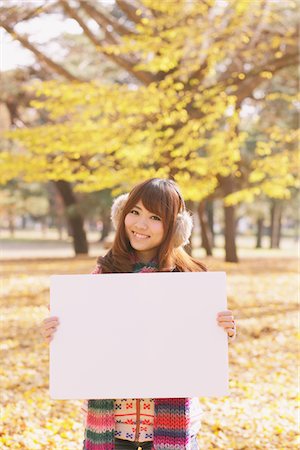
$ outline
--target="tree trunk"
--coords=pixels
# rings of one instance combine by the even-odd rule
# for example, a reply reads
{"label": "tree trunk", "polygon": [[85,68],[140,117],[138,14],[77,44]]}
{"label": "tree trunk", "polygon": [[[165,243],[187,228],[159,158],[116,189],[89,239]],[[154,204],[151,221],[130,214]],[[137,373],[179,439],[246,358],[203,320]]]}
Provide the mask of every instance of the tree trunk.
{"label": "tree trunk", "polygon": [[54,182],[63,200],[65,206],[67,222],[73,238],[73,244],[74,250],[76,255],[81,254],[88,254],[88,244],[84,227],[84,222],[83,218],[78,210],[77,200],[73,192],[71,184],[62,180]]}
{"label": "tree trunk", "polygon": [[256,243],[256,248],[262,248],[262,242],[263,226],[263,222],[264,222],[263,218],[259,218],[258,220],[257,218],[257,226]]}
{"label": "tree trunk", "polygon": [[237,252],[236,245],[236,227],[235,214],[235,210],[234,206],[224,207],[225,221],[225,262],[238,262]]}
{"label": "tree trunk", "polygon": [[283,204],[281,204],[280,207],[280,213],[278,219],[278,229],[276,243],[276,248],[280,248],[281,235],[282,229],[282,218]]}
{"label": "tree trunk", "polygon": [[[225,233],[225,262],[238,262],[237,250],[236,245],[236,231],[235,206],[224,206],[224,211]],[[226,177],[219,176],[219,181],[224,197],[229,194],[234,192],[234,182],[233,177],[230,175]]]}
{"label": "tree trunk", "polygon": [[15,219],[14,214],[9,212],[8,219],[8,225],[11,238],[12,237],[14,237],[15,233]]}
{"label": "tree trunk", "polygon": [[207,256],[212,256],[212,250],[213,246],[212,233],[209,226],[208,218],[206,208],[206,200],[199,202],[198,209],[198,214],[201,227],[201,233],[202,247],[205,249]]}
{"label": "tree trunk", "polygon": [[[185,251],[191,256],[192,256],[193,248],[193,244],[192,240],[193,234],[192,232],[189,243],[184,247]],[[191,211],[192,213],[194,210],[194,202],[190,200],[188,200],[185,202],[187,210]]]}
{"label": "tree trunk", "polygon": [[207,211],[208,222],[209,228],[211,232],[212,244],[212,248],[214,248],[215,242],[214,220],[214,205],[213,200],[209,200],[211,201],[207,201],[206,211]]}
{"label": "tree trunk", "polygon": [[271,221],[270,230],[270,248],[279,248],[280,244],[281,230],[282,205],[282,202],[279,200],[273,200],[271,204],[271,209],[270,213],[271,217],[270,223]]}
{"label": "tree trunk", "polygon": [[27,223],[27,219],[25,215],[22,215],[21,220],[21,226],[22,230],[25,230],[26,228]]}
{"label": "tree trunk", "polygon": [[109,235],[111,228],[111,222],[110,213],[110,209],[107,209],[107,212],[103,214],[102,215],[101,217],[103,226],[102,229],[101,233],[100,242],[104,242],[102,241]]}
{"label": "tree trunk", "polygon": [[41,227],[41,233],[43,238],[46,238],[47,234],[48,228],[47,222],[45,217],[43,217],[40,219]]}
{"label": "tree trunk", "polygon": [[61,215],[57,215],[55,218],[55,225],[58,233],[59,239],[60,240],[64,239],[63,238],[63,230],[64,226],[63,219]]}

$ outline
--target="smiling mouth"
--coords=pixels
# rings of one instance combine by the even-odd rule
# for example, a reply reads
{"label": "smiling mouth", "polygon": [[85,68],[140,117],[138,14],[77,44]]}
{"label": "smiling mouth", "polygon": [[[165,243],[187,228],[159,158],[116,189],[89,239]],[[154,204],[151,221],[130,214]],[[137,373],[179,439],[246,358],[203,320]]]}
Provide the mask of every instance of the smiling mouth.
{"label": "smiling mouth", "polygon": [[146,239],[150,237],[151,236],[141,234],[134,231],[132,231],[133,234],[136,238],[141,239]]}

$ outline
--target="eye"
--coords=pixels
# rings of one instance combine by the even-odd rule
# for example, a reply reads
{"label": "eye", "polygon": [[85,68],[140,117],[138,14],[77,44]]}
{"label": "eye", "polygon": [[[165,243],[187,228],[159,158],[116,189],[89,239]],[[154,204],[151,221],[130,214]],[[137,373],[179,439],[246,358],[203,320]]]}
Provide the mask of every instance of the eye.
{"label": "eye", "polygon": [[134,209],[129,212],[134,213],[138,214],[138,211]]}
{"label": "eye", "polygon": [[151,216],[156,220],[161,221],[160,217],[156,216]]}

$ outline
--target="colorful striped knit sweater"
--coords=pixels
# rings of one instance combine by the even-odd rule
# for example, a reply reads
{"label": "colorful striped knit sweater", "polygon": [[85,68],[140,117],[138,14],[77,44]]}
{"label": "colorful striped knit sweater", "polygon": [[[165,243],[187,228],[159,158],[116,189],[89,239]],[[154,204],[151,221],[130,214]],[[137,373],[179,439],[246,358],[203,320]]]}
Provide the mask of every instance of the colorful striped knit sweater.
{"label": "colorful striped knit sweater", "polygon": [[[189,450],[191,445],[190,426],[190,398],[158,398],[154,400],[154,427],[153,450]],[[89,400],[85,434],[85,450],[114,450],[115,430],[114,403],[114,399],[101,399],[97,400]],[[132,272],[153,272],[156,268],[155,262],[144,264],[136,261]],[[92,273],[102,273],[100,268]]]}

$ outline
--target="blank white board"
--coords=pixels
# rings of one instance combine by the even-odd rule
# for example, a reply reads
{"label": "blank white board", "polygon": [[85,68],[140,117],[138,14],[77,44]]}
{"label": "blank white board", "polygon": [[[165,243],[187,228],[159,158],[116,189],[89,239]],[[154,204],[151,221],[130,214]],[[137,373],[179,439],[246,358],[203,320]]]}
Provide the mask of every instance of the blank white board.
{"label": "blank white board", "polygon": [[60,324],[50,345],[50,396],[54,399],[158,398],[170,398],[207,396],[212,397],[228,395],[228,347],[227,334],[216,322],[217,313],[227,309],[226,290],[226,276],[224,272],[173,272],[169,273],[156,273],[81,275],[63,275],[51,276],[50,287],[50,316],[59,316]]}

